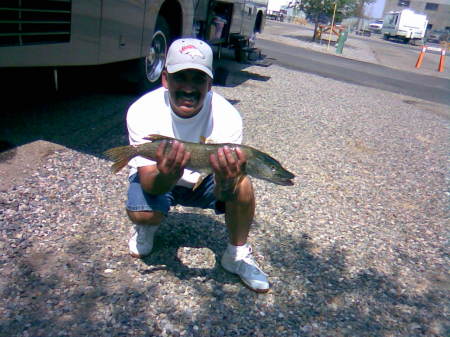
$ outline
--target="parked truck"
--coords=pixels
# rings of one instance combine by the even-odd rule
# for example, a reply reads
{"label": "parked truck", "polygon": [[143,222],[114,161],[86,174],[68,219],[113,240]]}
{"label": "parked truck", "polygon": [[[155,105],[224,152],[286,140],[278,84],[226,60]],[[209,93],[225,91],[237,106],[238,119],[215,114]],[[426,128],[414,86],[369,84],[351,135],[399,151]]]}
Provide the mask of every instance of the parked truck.
{"label": "parked truck", "polygon": [[382,29],[382,33],[385,39],[395,38],[402,39],[406,43],[418,40],[423,40],[426,30],[428,22],[426,15],[417,13],[409,9],[405,9],[401,11],[394,11],[390,12],[384,17]]}
{"label": "parked truck", "polygon": [[179,37],[194,36],[203,39],[220,48],[236,48],[238,57],[246,56],[251,48],[256,32],[262,32],[267,6],[267,0],[85,0],[10,0],[0,7],[0,67],[47,67],[53,70],[56,85],[60,67],[99,65],[120,62],[126,66],[124,71],[131,81],[137,83],[141,89],[149,88],[159,81],[164,67],[167,48],[171,41]]}

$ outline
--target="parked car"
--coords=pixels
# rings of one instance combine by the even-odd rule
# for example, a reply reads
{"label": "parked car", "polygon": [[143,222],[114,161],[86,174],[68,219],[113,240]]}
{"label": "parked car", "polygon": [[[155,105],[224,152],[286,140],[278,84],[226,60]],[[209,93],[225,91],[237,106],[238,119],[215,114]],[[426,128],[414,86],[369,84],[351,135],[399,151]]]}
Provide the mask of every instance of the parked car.
{"label": "parked car", "polygon": [[432,30],[427,34],[426,38],[426,42],[439,43],[442,41],[448,41],[448,32],[444,30]]}
{"label": "parked car", "polygon": [[364,28],[356,31],[355,30],[355,34],[358,35],[370,37],[371,35],[371,30],[369,29]]}
{"label": "parked car", "polygon": [[374,33],[381,33],[381,31],[383,24],[383,20],[376,20],[376,21],[369,24],[369,29]]}

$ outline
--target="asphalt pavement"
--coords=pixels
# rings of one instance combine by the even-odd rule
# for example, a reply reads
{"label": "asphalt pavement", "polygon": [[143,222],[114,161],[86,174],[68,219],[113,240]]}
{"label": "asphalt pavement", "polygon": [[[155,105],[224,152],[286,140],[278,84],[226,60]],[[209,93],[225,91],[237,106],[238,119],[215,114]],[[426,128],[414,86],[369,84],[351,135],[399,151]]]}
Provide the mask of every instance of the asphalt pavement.
{"label": "asphalt pavement", "polygon": [[443,104],[450,104],[450,81],[446,79],[395,69],[381,65],[330,55],[311,50],[285,45],[281,43],[267,40],[259,40],[258,47],[273,60],[274,63],[294,69],[346,82],[375,88],[419,98]]}
{"label": "asphalt pavement", "polygon": [[405,45],[394,42],[381,40],[380,36],[362,37],[349,35],[345,45],[343,54],[338,56],[335,52],[335,47],[324,42],[311,42],[312,28],[303,26],[269,21],[266,25],[266,31],[260,35],[256,45],[275,63],[290,68],[346,82],[389,91],[443,104],[450,104],[450,73],[448,69],[443,72],[438,72],[437,68],[433,70],[432,64],[439,55],[427,54],[422,67],[416,69],[413,65],[417,56],[417,46]]}

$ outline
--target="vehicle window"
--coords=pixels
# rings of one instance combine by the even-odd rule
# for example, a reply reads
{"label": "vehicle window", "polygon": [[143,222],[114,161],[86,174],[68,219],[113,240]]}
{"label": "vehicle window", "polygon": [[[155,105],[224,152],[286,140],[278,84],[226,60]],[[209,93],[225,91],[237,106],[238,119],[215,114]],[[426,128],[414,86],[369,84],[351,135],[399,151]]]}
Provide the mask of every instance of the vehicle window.
{"label": "vehicle window", "polygon": [[392,15],[388,15],[390,16],[387,16],[387,23],[393,25],[391,24],[395,24],[395,22],[396,16]]}
{"label": "vehicle window", "polygon": [[434,11],[438,10],[439,5],[435,3],[426,3],[425,8],[425,10],[434,10]]}

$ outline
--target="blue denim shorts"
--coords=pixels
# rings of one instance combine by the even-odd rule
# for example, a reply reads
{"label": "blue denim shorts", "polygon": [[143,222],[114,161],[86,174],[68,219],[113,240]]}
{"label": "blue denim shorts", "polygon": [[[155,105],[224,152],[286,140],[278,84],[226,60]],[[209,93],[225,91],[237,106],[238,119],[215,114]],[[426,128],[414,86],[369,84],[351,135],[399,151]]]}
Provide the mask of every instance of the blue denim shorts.
{"label": "blue denim shorts", "polygon": [[180,186],[174,187],[170,192],[160,195],[152,195],[145,192],[142,188],[139,179],[139,175],[136,173],[129,177],[130,184],[128,190],[128,197],[126,207],[129,211],[158,211],[166,215],[168,214],[170,207],[177,205],[207,209],[213,209],[218,214],[223,214],[225,211],[225,203],[217,200],[214,195],[214,180],[212,175],[207,176],[202,182],[200,186],[194,191],[188,188]]}

